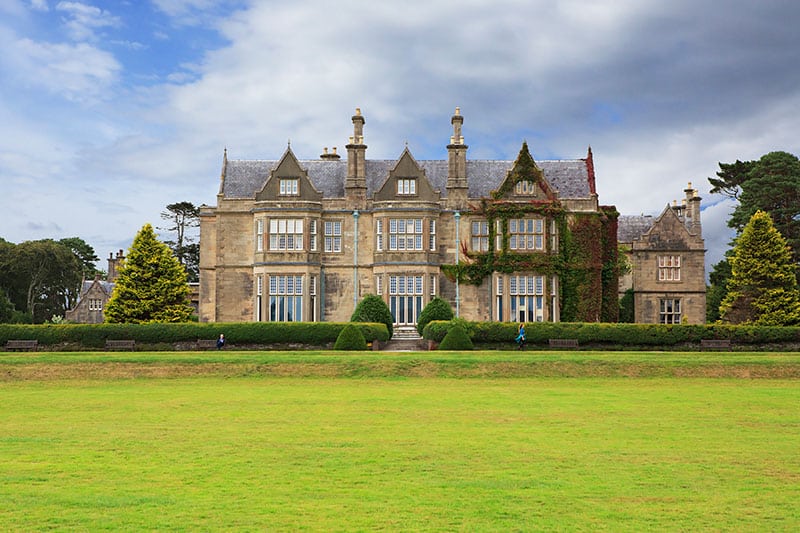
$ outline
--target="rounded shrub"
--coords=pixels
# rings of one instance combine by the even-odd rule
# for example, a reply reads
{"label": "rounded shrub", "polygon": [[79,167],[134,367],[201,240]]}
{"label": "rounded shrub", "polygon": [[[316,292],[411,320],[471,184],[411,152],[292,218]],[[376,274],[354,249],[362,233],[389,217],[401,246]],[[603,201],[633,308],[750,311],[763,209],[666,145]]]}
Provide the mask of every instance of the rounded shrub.
{"label": "rounded shrub", "polygon": [[439,346],[439,350],[472,350],[474,346],[471,339],[462,325],[457,323],[450,328],[445,336],[442,340]]}
{"label": "rounded shrub", "polygon": [[351,322],[374,322],[386,324],[389,334],[390,339],[393,334],[393,319],[390,309],[380,296],[371,294],[364,297],[357,305],[350,319]]}
{"label": "rounded shrub", "polygon": [[433,320],[443,320],[448,321],[453,319],[454,315],[453,311],[449,303],[440,297],[436,296],[427,304],[418,317],[417,328],[418,333],[421,335],[426,325]]}
{"label": "rounded shrub", "polygon": [[346,350],[350,351],[367,349],[367,344],[360,328],[353,324],[347,324],[341,331],[338,336],[334,345],[334,350]]}

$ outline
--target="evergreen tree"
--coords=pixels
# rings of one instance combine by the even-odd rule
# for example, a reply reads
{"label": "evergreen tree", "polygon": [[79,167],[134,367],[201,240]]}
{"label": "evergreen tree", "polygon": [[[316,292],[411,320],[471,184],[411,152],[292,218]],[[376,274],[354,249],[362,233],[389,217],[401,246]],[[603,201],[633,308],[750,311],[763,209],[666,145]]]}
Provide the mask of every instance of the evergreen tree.
{"label": "evergreen tree", "polygon": [[106,321],[120,323],[177,322],[184,322],[190,319],[192,309],[188,301],[189,291],[186,272],[167,245],[157,240],[154,230],[150,224],[146,224],[136,236],[117,278],[114,290],[105,310]]}
{"label": "evergreen tree", "polygon": [[790,249],[786,241],[774,225],[769,215],[762,211],[756,211],[738,238],[731,259],[731,276],[728,282],[728,292],[720,307],[722,321],[737,324],[775,325],[780,326],[800,324],[800,293]]}

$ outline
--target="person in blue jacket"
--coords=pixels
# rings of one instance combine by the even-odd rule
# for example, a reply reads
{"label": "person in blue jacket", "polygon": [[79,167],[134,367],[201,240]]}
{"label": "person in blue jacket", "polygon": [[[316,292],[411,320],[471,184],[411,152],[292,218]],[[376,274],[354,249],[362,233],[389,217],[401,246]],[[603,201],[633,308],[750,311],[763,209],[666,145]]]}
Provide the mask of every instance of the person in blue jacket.
{"label": "person in blue jacket", "polygon": [[525,332],[524,323],[520,323],[517,336],[515,339],[518,345],[518,350],[522,350],[524,346],[525,340]]}

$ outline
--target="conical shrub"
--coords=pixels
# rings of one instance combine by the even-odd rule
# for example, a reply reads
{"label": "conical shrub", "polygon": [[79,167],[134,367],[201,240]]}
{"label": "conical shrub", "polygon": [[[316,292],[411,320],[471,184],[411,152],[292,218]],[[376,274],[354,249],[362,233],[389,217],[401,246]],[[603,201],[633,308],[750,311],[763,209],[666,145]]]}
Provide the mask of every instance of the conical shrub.
{"label": "conical shrub", "polygon": [[438,347],[439,350],[473,350],[474,346],[468,334],[461,324],[457,323],[450,328]]}
{"label": "conical shrub", "polygon": [[359,327],[353,324],[347,324],[340,332],[334,345],[334,350],[362,351],[367,349],[367,343]]}
{"label": "conical shrub", "polygon": [[447,301],[437,296],[431,299],[431,300],[425,307],[418,317],[417,330],[421,336],[422,335],[424,328],[430,321],[437,320],[443,320],[445,321],[452,320],[454,316],[453,310]]}

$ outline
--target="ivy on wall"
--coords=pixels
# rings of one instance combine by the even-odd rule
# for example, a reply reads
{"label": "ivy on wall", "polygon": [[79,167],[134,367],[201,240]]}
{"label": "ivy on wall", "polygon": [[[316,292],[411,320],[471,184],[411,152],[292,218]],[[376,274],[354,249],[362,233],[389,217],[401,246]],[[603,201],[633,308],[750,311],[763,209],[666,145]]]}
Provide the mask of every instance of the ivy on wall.
{"label": "ivy on wall", "polygon": [[[442,265],[441,270],[451,280],[478,286],[494,273],[536,272],[545,275],[558,275],[560,283],[561,321],[614,322],[618,320],[619,307],[617,298],[619,273],[616,238],[618,213],[613,207],[602,206],[599,212],[581,213],[567,213],[547,183],[524,142],[512,169],[500,187],[491,193],[491,199],[483,199],[480,205],[465,214],[486,218],[488,225],[488,252],[474,252],[462,244],[462,252],[467,260],[457,265]],[[559,250],[547,252],[521,253],[509,250],[508,220],[540,216],[547,222],[555,221],[558,234]],[[534,181],[547,198],[524,202],[504,200],[521,181]],[[501,236],[497,240],[498,222]]]}
{"label": "ivy on wall", "polygon": [[[495,272],[507,274],[518,272],[534,272],[546,275],[558,275],[560,282],[561,321],[595,322],[599,321],[616,322],[618,317],[617,282],[618,272],[616,246],[616,212],[610,209],[595,213],[567,213],[557,201],[534,201],[523,203],[483,200],[482,205],[465,214],[480,216],[488,219],[488,252],[475,252],[462,245],[462,253],[468,259],[457,265],[442,265],[441,270],[450,280],[479,286]],[[508,219],[538,216],[555,221],[559,237],[559,250],[555,253],[519,253],[508,249]],[[500,223],[500,250],[496,249],[498,220]]]}

